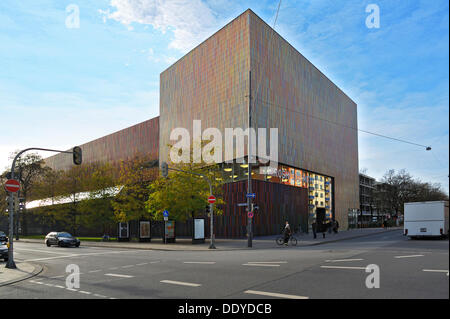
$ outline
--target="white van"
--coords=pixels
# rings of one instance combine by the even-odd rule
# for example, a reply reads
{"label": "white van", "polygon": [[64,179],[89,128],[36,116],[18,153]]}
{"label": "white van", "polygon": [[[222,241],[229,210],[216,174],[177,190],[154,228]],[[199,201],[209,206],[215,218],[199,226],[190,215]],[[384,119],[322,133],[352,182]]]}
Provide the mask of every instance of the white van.
{"label": "white van", "polygon": [[448,236],[449,226],[449,220],[448,201],[434,201],[430,202],[420,202],[404,203],[404,235],[411,237],[434,236]]}

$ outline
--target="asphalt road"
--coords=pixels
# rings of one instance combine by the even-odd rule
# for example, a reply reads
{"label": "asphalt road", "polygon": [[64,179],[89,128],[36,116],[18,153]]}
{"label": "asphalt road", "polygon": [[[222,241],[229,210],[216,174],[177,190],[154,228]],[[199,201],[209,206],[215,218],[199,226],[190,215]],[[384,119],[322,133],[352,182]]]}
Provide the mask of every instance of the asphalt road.
{"label": "asphalt road", "polygon": [[[88,298],[92,299],[121,298],[228,298],[232,299],[251,298],[405,298],[449,298],[449,240],[409,240],[397,231],[367,237],[310,247],[280,247],[275,244],[272,249],[225,251],[159,251],[86,247],[73,248],[47,247],[43,244],[15,242],[16,261],[36,262],[44,265],[44,272],[32,278],[12,285],[0,287],[0,298]],[[80,288],[67,289],[66,282],[67,275],[66,267],[71,264],[78,265],[80,272]],[[380,271],[380,288],[366,288],[366,279],[371,273],[366,272],[366,265],[376,264]]]}

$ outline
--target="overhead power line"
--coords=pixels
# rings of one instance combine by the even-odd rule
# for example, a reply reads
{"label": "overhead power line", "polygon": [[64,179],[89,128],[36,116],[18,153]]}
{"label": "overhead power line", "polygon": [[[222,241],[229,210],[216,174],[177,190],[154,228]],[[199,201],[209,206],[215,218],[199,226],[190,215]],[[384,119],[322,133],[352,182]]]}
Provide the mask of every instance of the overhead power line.
{"label": "overhead power line", "polygon": [[424,147],[427,151],[431,150],[431,147],[401,139],[392,137],[385,135],[356,128],[351,126],[336,122],[309,114],[299,110],[290,109],[290,108],[273,103],[266,101],[265,101],[260,98],[255,99],[265,104],[274,106],[283,109],[287,110],[291,112],[297,113],[326,122],[332,124],[339,126],[345,127],[350,129],[380,137],[405,143],[417,146]]}

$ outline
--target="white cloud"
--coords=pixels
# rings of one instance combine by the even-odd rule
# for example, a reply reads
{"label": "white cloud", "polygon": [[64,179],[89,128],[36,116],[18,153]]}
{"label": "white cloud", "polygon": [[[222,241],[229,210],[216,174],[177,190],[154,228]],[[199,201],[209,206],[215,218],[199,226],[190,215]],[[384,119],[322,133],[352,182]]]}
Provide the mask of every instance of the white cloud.
{"label": "white cloud", "polygon": [[111,0],[110,5],[113,9],[113,12],[109,9],[104,11],[100,10],[107,18],[115,20],[129,27],[132,23],[136,23],[146,25],[150,25],[155,29],[165,33],[169,31],[173,32],[173,37],[168,47],[182,51],[187,52],[201,42],[217,28],[218,23],[211,9],[204,3],[200,0]]}
{"label": "white cloud", "polygon": [[171,57],[166,57],[165,60],[166,63],[171,64],[175,63],[178,59],[175,57],[169,56]]}

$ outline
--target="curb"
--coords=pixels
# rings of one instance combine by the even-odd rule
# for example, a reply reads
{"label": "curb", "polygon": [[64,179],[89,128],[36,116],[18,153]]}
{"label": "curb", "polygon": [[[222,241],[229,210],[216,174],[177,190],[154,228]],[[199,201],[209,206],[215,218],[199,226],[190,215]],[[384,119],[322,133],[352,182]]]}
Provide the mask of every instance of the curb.
{"label": "curb", "polygon": [[[175,252],[180,251],[193,251],[197,252],[208,251],[225,251],[244,250],[253,249],[249,247],[235,248],[225,248],[221,249],[220,247],[212,250],[207,248],[203,249],[194,250],[188,249],[171,249],[155,247],[123,247],[112,245],[101,245],[90,244],[82,246],[87,247],[114,248],[121,249],[133,249],[144,250],[167,251]],[[324,241],[302,245],[300,240],[298,247],[305,247],[321,245],[331,243],[342,241],[349,240],[357,238],[366,237],[379,234],[384,233],[401,230],[401,228],[391,228],[393,229],[388,229],[377,232],[366,234],[360,234],[344,238],[337,239]],[[34,241],[29,241],[26,239],[22,239],[21,242],[33,243],[37,243]],[[252,247],[254,249],[264,249],[269,247],[256,248],[258,247]]]}
{"label": "curb", "polygon": [[44,268],[42,265],[33,263],[28,263],[34,266],[34,270],[30,273],[27,274],[22,277],[8,281],[1,283],[0,282],[0,287],[1,287],[23,281],[33,277],[36,276],[42,272]]}

